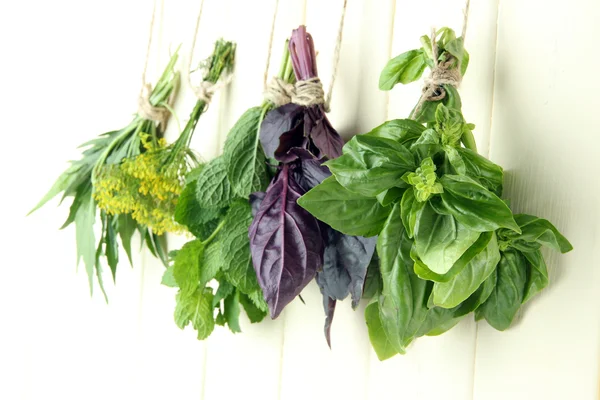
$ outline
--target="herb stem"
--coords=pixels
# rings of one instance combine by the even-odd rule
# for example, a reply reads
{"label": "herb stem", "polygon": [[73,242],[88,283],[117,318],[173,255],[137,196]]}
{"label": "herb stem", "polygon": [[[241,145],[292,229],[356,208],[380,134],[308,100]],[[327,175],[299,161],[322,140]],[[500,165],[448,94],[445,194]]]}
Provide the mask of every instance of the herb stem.
{"label": "herb stem", "polygon": [[209,237],[205,240],[200,243],[205,246],[211,242],[216,236],[225,224],[225,219],[223,219],[215,229]]}

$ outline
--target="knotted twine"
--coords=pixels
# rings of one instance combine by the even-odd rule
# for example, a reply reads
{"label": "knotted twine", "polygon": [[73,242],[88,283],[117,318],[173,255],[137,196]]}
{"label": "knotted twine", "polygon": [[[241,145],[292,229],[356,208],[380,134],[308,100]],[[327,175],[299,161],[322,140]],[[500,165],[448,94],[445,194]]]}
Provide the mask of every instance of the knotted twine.
{"label": "knotted twine", "polygon": [[[264,98],[270,101],[277,107],[291,102],[302,106],[323,105],[326,112],[330,111],[331,98],[339,63],[343,31],[344,24],[347,5],[347,0],[343,0],[342,10],[336,40],[336,44],[333,59],[333,67],[327,95],[325,94],[322,83],[318,77],[314,77],[302,81],[298,81],[293,85],[284,81],[280,78],[276,77],[272,78],[266,87]],[[275,22],[275,16],[274,17],[271,30],[270,44],[267,62],[267,69],[268,69]],[[276,0],[275,13],[277,13],[277,6],[278,0]],[[267,71],[265,71],[265,82],[266,84]]]}
{"label": "knotted twine", "polygon": [[[438,101],[444,99],[446,95],[446,91],[442,85],[450,85],[457,88],[462,81],[462,77],[460,65],[461,60],[457,60],[452,56],[441,64],[438,59],[437,33],[435,28],[432,28],[431,35],[432,54],[434,65],[429,76],[425,78],[421,96],[411,116],[413,119],[419,114],[426,101]],[[463,45],[466,36],[470,4],[470,0],[466,0],[462,31]]]}
{"label": "knotted twine", "polygon": [[[155,106],[149,101],[152,93],[152,85],[147,82],[147,70],[150,56],[157,5],[157,1],[155,0],[153,4],[153,9],[151,17],[149,37],[142,77],[142,85],[138,99],[138,115],[145,119],[155,121],[159,123],[159,127],[162,131],[166,130],[167,123],[171,114],[171,110],[178,91],[178,80],[175,81],[175,86],[167,100],[166,106]],[[161,2],[161,11],[162,9],[162,0]]]}

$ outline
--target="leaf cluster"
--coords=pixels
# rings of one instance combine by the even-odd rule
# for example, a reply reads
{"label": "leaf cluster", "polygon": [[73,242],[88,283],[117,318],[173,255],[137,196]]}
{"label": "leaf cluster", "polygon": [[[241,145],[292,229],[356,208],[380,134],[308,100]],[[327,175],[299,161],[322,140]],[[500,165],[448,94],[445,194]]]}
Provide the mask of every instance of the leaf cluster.
{"label": "leaf cluster", "polygon": [[[471,132],[474,126],[466,123],[462,115],[458,93],[450,86],[445,99],[425,105],[426,111],[415,120],[393,120],[385,123],[366,134],[355,137],[345,145],[341,156],[325,163],[333,175],[301,197],[297,202],[321,221],[348,235],[377,236],[378,265],[371,268],[365,287],[372,291],[373,300],[364,311],[371,341],[380,360],[405,352],[408,345],[418,336],[442,334],[473,311],[476,319],[484,319],[497,330],[504,330],[510,326],[519,308],[548,284],[548,273],[540,249],[543,244],[564,253],[573,249],[567,239],[547,220],[524,214],[514,214],[502,198],[503,171],[500,166],[477,154]],[[443,29],[440,58],[447,52],[458,58],[453,52],[458,39],[453,39],[449,30]],[[395,80],[402,83],[409,82],[400,75]],[[381,77],[389,76],[388,66]],[[421,51],[425,55],[427,51],[426,45]]]}

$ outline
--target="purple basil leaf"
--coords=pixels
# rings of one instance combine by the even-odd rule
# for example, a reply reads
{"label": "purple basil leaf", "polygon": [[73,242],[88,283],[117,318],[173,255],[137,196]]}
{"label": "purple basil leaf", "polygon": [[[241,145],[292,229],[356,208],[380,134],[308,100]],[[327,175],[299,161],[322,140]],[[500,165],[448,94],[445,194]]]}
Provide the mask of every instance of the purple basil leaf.
{"label": "purple basil leaf", "polygon": [[286,143],[292,142],[301,144],[304,138],[303,124],[304,120],[304,107],[290,103],[274,109],[267,113],[260,127],[260,141],[266,156],[269,158],[276,158],[275,154],[278,152],[283,154],[287,152],[291,146],[286,149],[280,147],[280,137],[285,134],[295,130],[295,134],[287,135]]}
{"label": "purple basil leaf", "polygon": [[295,177],[296,180],[303,189],[307,191],[318,185],[320,183],[327,177],[331,176],[331,173],[327,167],[322,164],[323,160],[319,160],[314,158],[312,159],[303,159],[299,162],[298,167],[294,169]]}
{"label": "purple basil leaf", "polygon": [[316,280],[324,295],[336,300],[344,300],[350,293],[352,300],[352,307],[356,308],[361,298],[366,272],[374,251],[377,237],[366,238],[359,236],[351,236],[343,234],[323,224],[321,229],[327,229],[326,236],[326,244],[323,262],[323,269],[317,273]]}
{"label": "purple basil leaf", "polygon": [[255,217],[258,212],[260,205],[267,194],[264,192],[256,192],[249,195],[249,204],[250,202],[252,216]]}
{"label": "purple basil leaf", "polygon": [[304,116],[304,135],[310,138],[319,151],[319,158],[327,157],[328,159],[336,158],[342,155],[342,149],[344,145],[344,141],[330,123],[324,111],[322,106],[307,107]]}
{"label": "purple basil leaf", "polygon": [[251,253],[258,280],[270,310],[271,317],[276,318],[287,304],[291,302],[312,279],[322,264],[323,250],[323,243],[318,222],[314,217],[296,203],[298,198],[305,193],[295,180],[288,164],[284,164],[275,179],[270,185],[249,230]]}
{"label": "purple basil leaf", "polygon": [[326,316],[324,328],[324,332],[328,346],[331,350],[331,327],[334,315],[336,304],[336,300],[333,299],[327,296],[323,296],[323,304]]}

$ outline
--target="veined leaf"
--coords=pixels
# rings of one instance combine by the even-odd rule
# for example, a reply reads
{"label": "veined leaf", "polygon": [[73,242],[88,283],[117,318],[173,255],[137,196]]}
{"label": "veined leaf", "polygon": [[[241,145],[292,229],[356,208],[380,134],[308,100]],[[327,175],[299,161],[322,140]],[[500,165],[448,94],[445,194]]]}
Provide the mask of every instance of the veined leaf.
{"label": "veined leaf", "polygon": [[262,112],[262,107],[254,107],[246,111],[236,123],[229,133],[224,146],[224,156],[227,174],[232,190],[240,197],[247,198],[253,192],[264,190],[268,184],[268,179],[266,169],[266,160],[259,141],[259,124]]}
{"label": "veined leaf", "polygon": [[418,139],[426,128],[421,124],[411,119],[396,119],[387,121],[372,130],[364,135],[362,136],[371,136],[391,139],[396,141],[408,148],[409,148],[412,143]]}
{"label": "veined leaf", "polygon": [[417,80],[421,77],[426,66],[424,54],[422,50],[418,49],[419,50],[411,50],[400,55],[390,60],[384,68],[381,73],[379,81],[379,86],[380,90],[390,90],[398,83],[406,84]]}
{"label": "veined leaf", "polygon": [[531,252],[523,252],[522,254],[526,259],[528,264],[526,281],[524,295],[522,303],[525,303],[542,290],[548,285],[548,273],[546,264],[540,251],[538,250]]}
{"label": "veined leaf", "polygon": [[218,208],[227,206],[234,196],[228,179],[225,160],[221,157],[217,157],[210,162],[203,168],[198,177],[196,184],[196,194],[198,203],[200,207],[209,208]]}
{"label": "veined leaf", "polygon": [[212,302],[213,296],[212,289],[208,288],[200,289],[200,288],[189,294],[185,294],[180,291],[177,295],[176,300],[176,307],[174,315],[175,323],[182,329],[186,327],[191,321],[192,326],[197,332],[197,339],[202,340],[208,337],[214,329],[215,321],[214,322]]}
{"label": "veined leaf", "polygon": [[381,322],[379,310],[377,302],[373,302],[366,307],[365,312],[365,317],[370,341],[376,353],[379,360],[382,361],[390,358],[399,353],[398,352],[386,335]]}
{"label": "veined leaf", "polygon": [[241,332],[241,328],[239,324],[240,306],[239,298],[240,298],[238,290],[234,290],[233,294],[232,294],[224,299],[224,311],[223,313],[226,320],[229,328],[233,333],[237,333]]}
{"label": "veined leaf", "polygon": [[308,211],[317,218],[337,230],[345,234],[368,237],[377,235],[381,230],[391,210],[389,206],[385,207],[380,204],[375,197],[371,198],[352,192],[346,189],[336,181],[335,177],[329,177],[319,185],[309,191],[298,200],[298,204]]}

